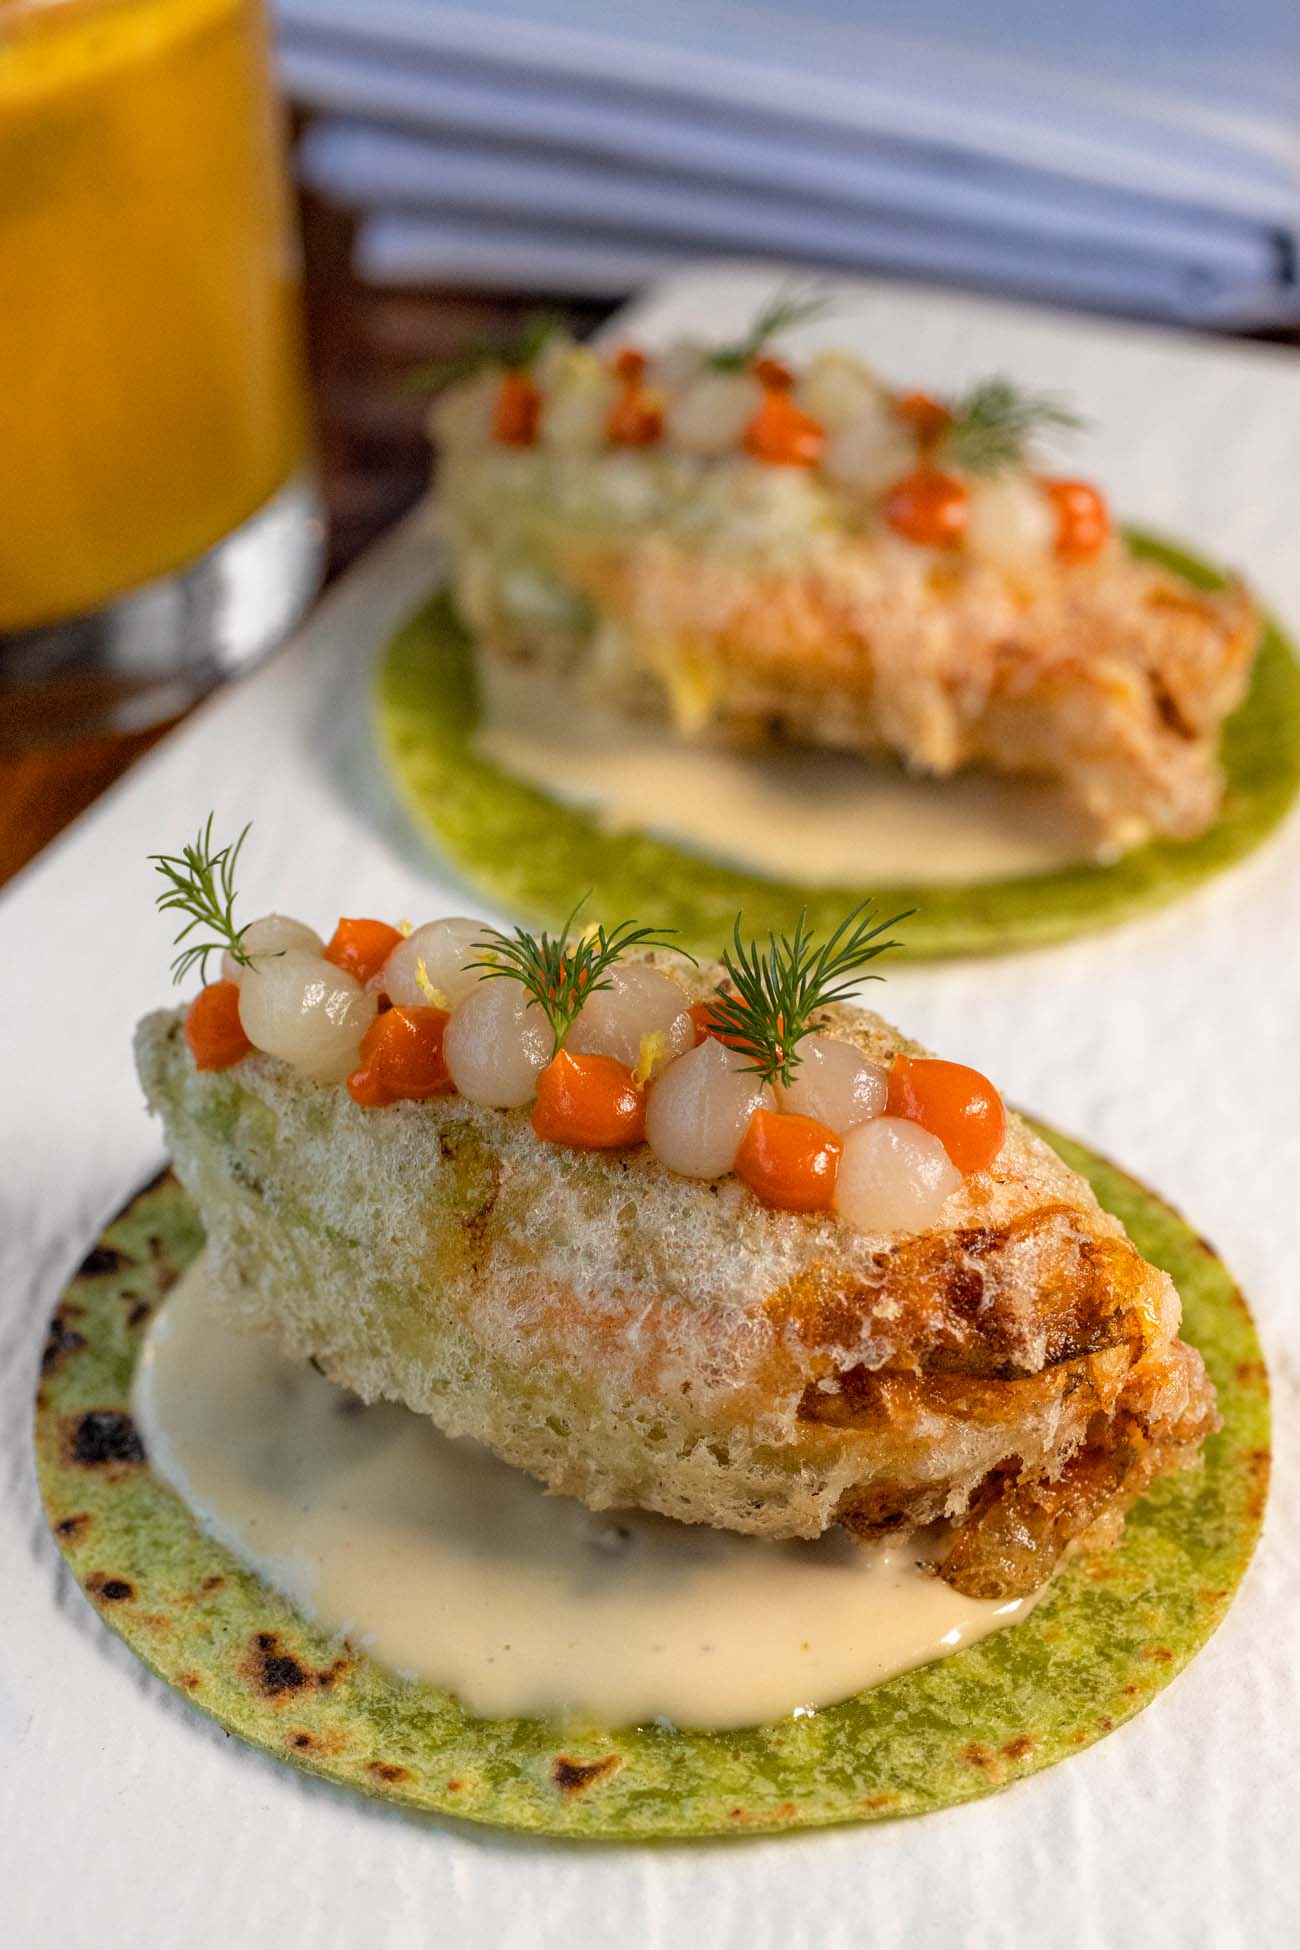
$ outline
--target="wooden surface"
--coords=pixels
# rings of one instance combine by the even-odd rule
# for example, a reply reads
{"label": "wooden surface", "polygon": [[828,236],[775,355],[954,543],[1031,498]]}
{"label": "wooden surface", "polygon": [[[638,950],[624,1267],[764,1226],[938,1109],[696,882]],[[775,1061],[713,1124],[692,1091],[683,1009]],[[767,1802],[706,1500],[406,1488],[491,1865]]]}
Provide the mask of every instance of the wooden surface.
{"label": "wooden surface", "polygon": [[[410,369],[485,337],[504,335],[535,302],[432,291],[371,291],[355,282],[349,270],[350,226],[344,217],[308,200],[303,208],[307,333],[320,471],[329,519],[326,580],[337,575],[422,495],[429,480],[429,456],[422,430],[425,405],[402,378]],[[172,728],[165,723],[148,731],[81,739],[0,756],[0,886],[9,879]],[[598,321],[602,307],[549,301],[582,331]]]}

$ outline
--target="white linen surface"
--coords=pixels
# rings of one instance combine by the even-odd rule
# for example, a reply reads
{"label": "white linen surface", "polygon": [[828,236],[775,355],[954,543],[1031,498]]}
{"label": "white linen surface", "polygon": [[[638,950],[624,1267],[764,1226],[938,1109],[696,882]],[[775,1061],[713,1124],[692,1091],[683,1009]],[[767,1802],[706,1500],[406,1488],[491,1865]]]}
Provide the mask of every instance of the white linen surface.
{"label": "white linen surface", "polygon": [[903,275],[943,276],[1020,291],[1041,285],[1050,250],[1052,295],[1091,305],[1215,321],[1271,311],[1275,289],[1277,246],[1266,230],[1163,209],[1116,209],[1103,193],[1066,197],[1058,187],[1036,199],[1023,184],[1012,194],[999,184],[953,183],[936,210],[935,187],[923,169],[874,165],[874,192],[858,203],[688,177],[681,172],[600,165],[518,146],[425,137],[362,121],[328,118],[308,131],[298,151],[298,172],[308,187],[338,203],[365,211],[355,250],[360,275],[377,283],[456,284],[608,294],[634,288],[652,273],[723,252],[755,252],[854,271],[871,262]]}
{"label": "white linen surface", "polygon": [[[1292,1943],[1300,1891],[1296,1780],[1300,1780],[1300,1271],[1297,1259],[1300,820],[1245,865],[1174,908],[1102,937],[1050,951],[924,970],[895,965],[879,1001],[908,1030],[994,1074],[1009,1096],[1112,1154],[1173,1200],[1223,1251],[1258,1311],[1275,1383],[1279,1466],[1263,1547],[1226,1624],[1186,1674],[1139,1719],[1073,1760],[998,1797],[920,1821],[773,1841],[644,1849],[556,1846],[409,1818],[301,1777],[225,1736],[146,1673],[106,1630],[65,1573],[39,1513],[30,1457],[30,1406],[43,1327],[62,1283],[107,1217],[161,1161],[160,1139],[141,1107],[128,1056],[134,1018],[166,997],[170,926],[153,912],[148,852],[183,841],[212,807],[222,834],[253,818],[240,896],[247,916],[275,906],[328,928],[339,911],[428,917],[471,899],[405,828],[371,749],[364,696],[370,650],[427,586],[432,558],[423,533],[408,528],[358,566],[272,664],[199,711],[0,898],[0,1003],[8,1113],[0,1140],[0,1403],[5,1628],[0,1633],[0,1938],[15,1950],[206,1950],[354,1950],[355,1944],[528,1947],[600,1942],[742,1950],[987,1946],[1272,1946]],[[899,378],[939,387],[994,368],[1070,389],[1094,421],[1076,460],[1108,482],[1121,509],[1245,566],[1294,627],[1300,619],[1293,485],[1300,471],[1297,363],[1279,352],[1222,348],[897,288],[846,286],[832,322],[803,336],[854,342]],[[731,269],[677,279],[644,304],[636,327],[646,335],[737,327],[771,287],[770,273]]]}
{"label": "white linen surface", "polygon": [[[1294,314],[1300,301],[1300,108],[1288,80],[1300,58],[1300,16],[1288,0],[1154,0],[1140,9],[1105,0],[1085,13],[1018,0],[973,9],[957,0],[880,0],[867,10],[834,0],[670,0],[649,10],[589,0],[496,0],[470,5],[422,0],[275,0],[281,75],[288,92],[324,115],[302,154],[306,178],[362,214],[359,270],[376,281],[510,282],[557,290],[584,228],[595,267],[574,285],[611,294],[627,290],[634,240],[662,262],[689,259],[702,236],[714,248],[957,279],[1153,315],[1251,323]],[[429,152],[383,148],[387,125],[424,140]],[[457,244],[467,208],[483,226],[477,252]],[[362,123],[337,141],[331,123],[335,112]],[[532,254],[520,250],[511,217],[533,236]]]}

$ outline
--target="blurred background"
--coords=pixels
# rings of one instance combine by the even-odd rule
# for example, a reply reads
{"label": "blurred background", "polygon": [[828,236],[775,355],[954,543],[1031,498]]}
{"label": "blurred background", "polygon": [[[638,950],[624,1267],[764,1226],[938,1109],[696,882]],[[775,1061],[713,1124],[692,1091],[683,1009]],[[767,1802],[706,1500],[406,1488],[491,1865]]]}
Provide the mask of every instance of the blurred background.
{"label": "blurred background", "polygon": [[1014,0],[659,0],[651,9],[568,0],[271,0],[265,19],[258,0],[0,0],[0,505],[0,877],[13,872],[212,683],[260,658],[328,579],[422,496],[429,477],[424,408],[403,376],[547,305],[586,330],[647,280],[678,265],[739,256],[941,283],[1190,330],[1296,341],[1300,317],[1300,9],[1295,0],[1097,0],[1084,11]]}
{"label": "blurred background", "polygon": [[[302,117],[297,169],[313,204],[309,242],[323,249],[329,210],[353,216],[333,246],[367,296],[348,310],[350,391],[330,345],[334,435],[354,445],[354,523],[386,518],[387,449],[375,484],[365,482],[365,453],[387,430],[375,381],[387,362],[444,348],[517,299],[577,298],[592,315],[662,269],[712,256],[759,255],[951,283],[1206,329],[1279,331],[1300,317],[1300,8],[1291,0],[1102,0],[1082,11],[1029,0],[765,0],[715,0],[632,9],[583,0],[492,0],[444,6],[425,0],[275,0],[282,80]],[[421,298],[431,290],[493,294],[482,306]]]}

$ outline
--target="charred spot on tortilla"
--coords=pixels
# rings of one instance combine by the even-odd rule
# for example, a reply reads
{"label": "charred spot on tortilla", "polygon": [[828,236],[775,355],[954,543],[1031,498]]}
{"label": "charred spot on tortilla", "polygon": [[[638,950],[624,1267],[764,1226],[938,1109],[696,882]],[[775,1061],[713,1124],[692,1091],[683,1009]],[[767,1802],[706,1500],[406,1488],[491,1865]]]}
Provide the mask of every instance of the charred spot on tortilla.
{"label": "charred spot on tortilla", "polygon": [[271,1698],[303,1689],[310,1683],[308,1673],[293,1655],[282,1650],[277,1634],[264,1630],[255,1635],[245,1662],[245,1668],[259,1691]]}
{"label": "charred spot on tortilla", "polygon": [[134,1597],[134,1587],[128,1580],[94,1571],[84,1580],[84,1588],[93,1596],[107,1603],[114,1604],[128,1601]]}
{"label": "charred spot on tortilla", "polygon": [[59,1363],[85,1346],[84,1334],[68,1327],[63,1315],[56,1313],[51,1320],[46,1342],[42,1354],[42,1371],[48,1373]]}
{"label": "charred spot on tortilla", "polygon": [[87,1411],[78,1417],[71,1431],[70,1450],[72,1462],[83,1468],[97,1469],[122,1465],[142,1464],[146,1460],[144,1448],[131,1416],[117,1409],[104,1408]]}
{"label": "charred spot on tortilla", "polygon": [[340,1655],[318,1669],[305,1665],[297,1654],[287,1648],[279,1631],[263,1629],[253,1635],[241,1663],[241,1671],[253,1687],[265,1698],[276,1701],[308,1690],[329,1691],[349,1668],[350,1659]]}
{"label": "charred spot on tortilla", "polygon": [[124,1255],[116,1248],[101,1245],[94,1248],[86,1255],[78,1269],[79,1277],[92,1278],[120,1271],[128,1263]]}
{"label": "charred spot on tortilla", "polygon": [[578,1762],[562,1755],[556,1757],[551,1769],[551,1781],[564,1794],[579,1794],[607,1778],[619,1768],[620,1760],[619,1755],[611,1755],[591,1763]]}

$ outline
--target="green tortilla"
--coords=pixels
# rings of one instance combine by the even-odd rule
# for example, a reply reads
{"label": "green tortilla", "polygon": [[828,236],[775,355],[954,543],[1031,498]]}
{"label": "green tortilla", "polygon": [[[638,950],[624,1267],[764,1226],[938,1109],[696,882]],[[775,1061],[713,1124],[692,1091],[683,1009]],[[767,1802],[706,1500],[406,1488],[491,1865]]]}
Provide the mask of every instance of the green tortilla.
{"label": "green tortilla", "polygon": [[547,1835],[630,1840],[763,1832],[928,1812],[980,1796],[1069,1756],[1138,1712],[1188,1661],[1218,1625],[1249,1560],[1261,1521],[1269,1467],[1269,1385],[1249,1312],[1221,1260],[1168,1206],[1112,1165],[1047,1131],[1068,1164],[1084,1173],[1145,1254],[1172,1274],[1183,1298],[1185,1335],[1205,1354],[1225,1425],[1206,1445],[1205,1467],[1164,1481],[1131,1513],[1120,1545],[1106,1556],[1072,1562],[1023,1624],[813,1716],[732,1733],[603,1729],[474,1719],[434,1686],[404,1680],[309,1624],[204,1534],[174,1495],[151,1476],[129,1413],[131,1376],[149,1317],[203,1241],[195,1209],[169,1172],[140,1194],[106,1230],[61,1299],[51,1324],[37,1399],[36,1442],[40,1483],[52,1530],[80,1584],[106,1621],[157,1675],[233,1733],[306,1770],[401,1805]]}
{"label": "green tortilla", "polygon": [[[754,935],[789,927],[804,906],[814,928],[829,932],[859,901],[873,897],[887,913],[916,909],[906,926],[902,955],[931,960],[1044,945],[1108,926],[1168,902],[1248,854],[1279,823],[1300,788],[1300,666],[1276,621],[1263,622],[1248,696],[1224,728],[1222,752],[1227,785],[1219,818],[1199,839],[1145,843],[1110,866],[1079,866],[1005,880],[913,886],[804,887],[768,880],[712,861],[642,832],[606,833],[588,812],[561,804],[478,757],[472,743],[477,704],[471,642],[445,593],[437,594],[409,619],[386,647],[377,672],[379,738],[407,813],[456,870],[508,910],[554,925],[570,912],[576,892],[591,888],[590,912],[605,916],[674,914],[684,947],[714,955],[740,909]],[[1129,536],[1130,546],[1204,588],[1223,584],[1224,576],[1199,559],[1147,537]]]}

